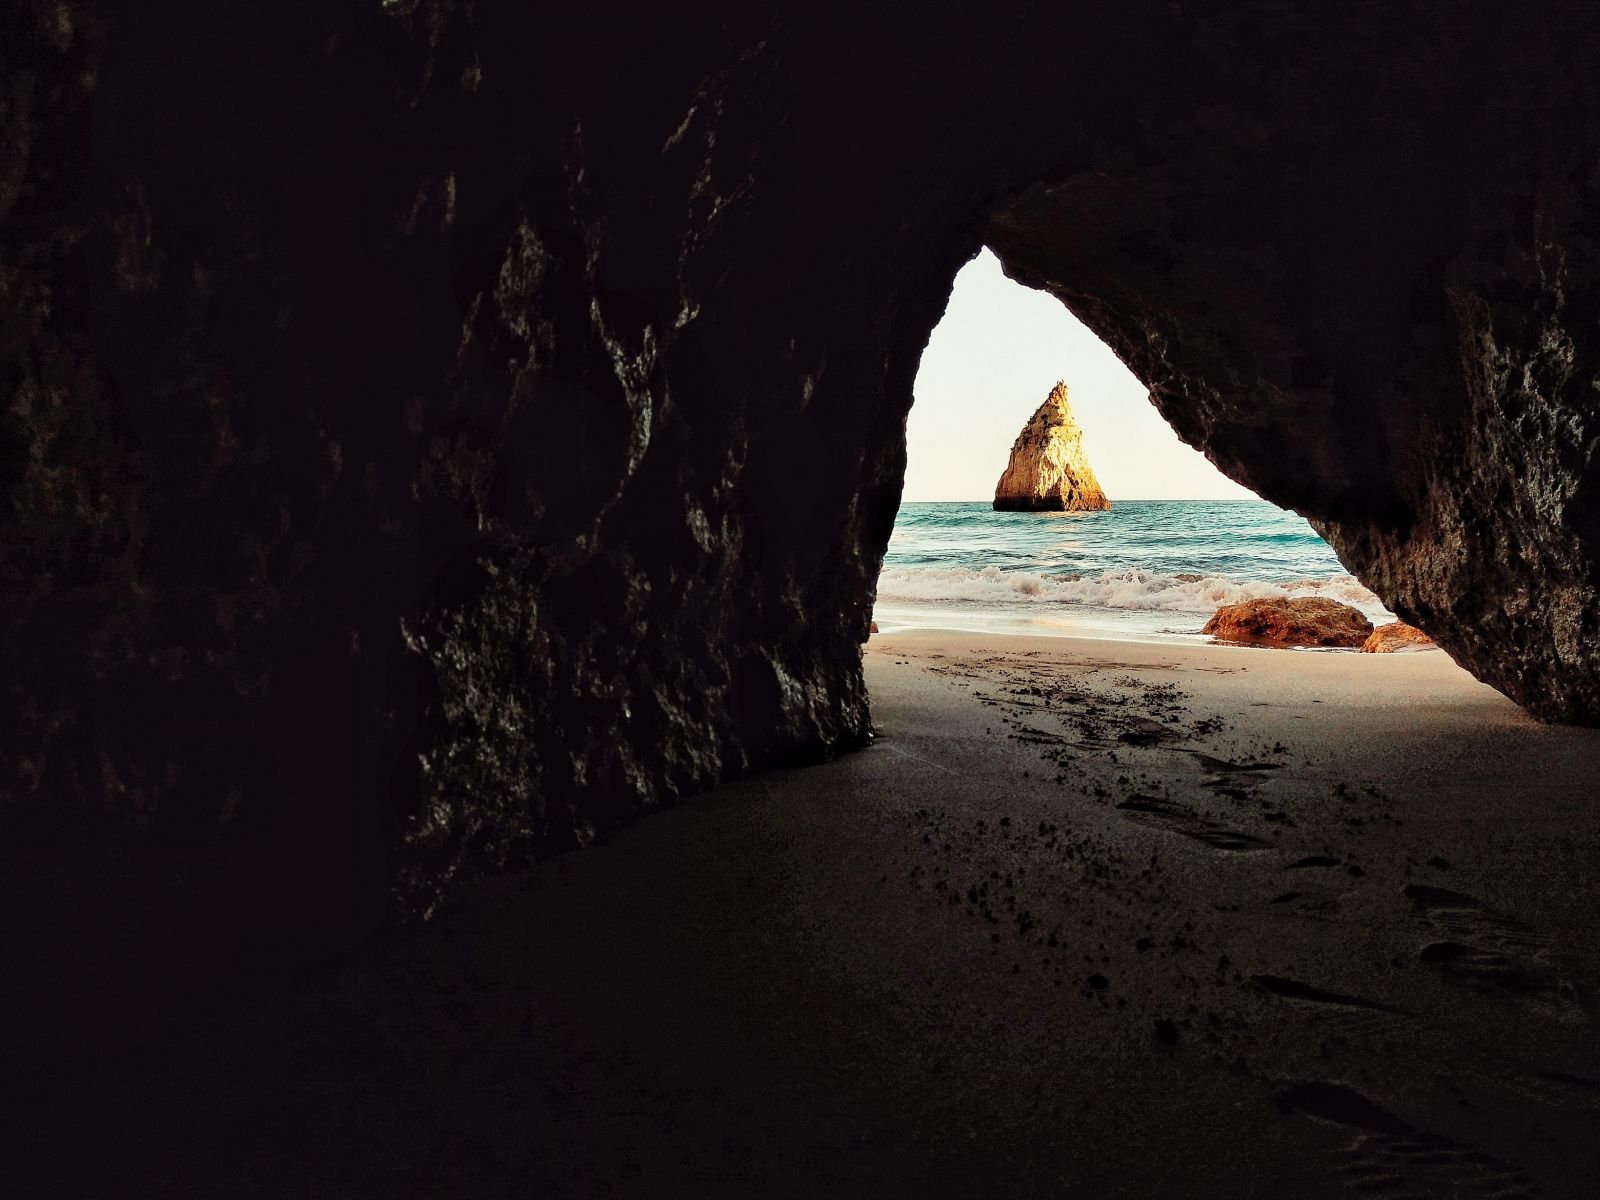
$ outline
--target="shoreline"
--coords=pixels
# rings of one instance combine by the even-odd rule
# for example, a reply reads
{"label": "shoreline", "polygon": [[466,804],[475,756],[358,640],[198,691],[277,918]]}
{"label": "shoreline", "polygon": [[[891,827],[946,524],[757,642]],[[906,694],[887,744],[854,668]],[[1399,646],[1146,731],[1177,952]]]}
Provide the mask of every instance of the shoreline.
{"label": "shoreline", "polygon": [[1259,599],[1322,597],[1355,607],[1377,626],[1397,618],[1354,577],[1304,519],[1265,501],[1240,501],[1232,515],[1219,512],[1212,502],[1128,502],[1109,513],[1037,514],[993,513],[981,502],[903,504],[887,547],[875,595],[875,614],[880,623],[920,627],[953,626],[970,631],[1170,640],[1198,633],[1219,607]]}
{"label": "shoreline", "polygon": [[1310,654],[1333,656],[1356,655],[1363,659],[1407,659],[1424,655],[1441,657],[1474,684],[1478,682],[1435,643],[1404,647],[1382,654],[1362,653],[1359,648],[1279,645],[1222,640],[1196,631],[1164,631],[1149,637],[1130,636],[1125,633],[1101,633],[1077,630],[1057,632],[988,626],[976,628],[954,623],[912,624],[901,622],[892,617],[873,618],[879,628],[864,645],[870,645],[879,639],[947,639],[963,645],[969,640],[1004,639],[1038,642],[1041,650],[1059,642],[1122,645],[1130,647],[1204,651],[1271,651],[1301,655]]}

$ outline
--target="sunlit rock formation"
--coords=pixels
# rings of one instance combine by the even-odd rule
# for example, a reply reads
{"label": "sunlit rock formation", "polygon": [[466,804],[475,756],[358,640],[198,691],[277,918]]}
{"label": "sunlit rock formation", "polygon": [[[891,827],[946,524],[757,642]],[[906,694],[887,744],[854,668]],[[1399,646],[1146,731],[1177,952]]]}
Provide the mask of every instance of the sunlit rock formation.
{"label": "sunlit rock formation", "polygon": [[1360,648],[1364,653],[1393,653],[1400,650],[1431,647],[1435,644],[1433,639],[1422,631],[1403,622],[1395,621],[1376,627]]}
{"label": "sunlit rock formation", "polygon": [[1071,410],[1066,383],[1059,381],[1020,432],[1012,448],[1007,466],[997,485],[992,507],[999,511],[1062,511],[1105,510],[1111,508],[1084,453],[1082,432]]}
{"label": "sunlit rock formation", "polygon": [[1257,599],[1220,607],[1201,632],[1222,640],[1268,645],[1359,648],[1373,632],[1372,623],[1361,611],[1349,605],[1320,597]]}

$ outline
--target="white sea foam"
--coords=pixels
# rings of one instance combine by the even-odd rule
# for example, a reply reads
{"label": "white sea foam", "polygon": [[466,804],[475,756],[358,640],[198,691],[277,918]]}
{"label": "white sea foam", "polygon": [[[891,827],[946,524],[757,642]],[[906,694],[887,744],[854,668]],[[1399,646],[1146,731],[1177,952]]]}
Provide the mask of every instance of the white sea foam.
{"label": "white sea foam", "polygon": [[1351,575],[1272,582],[1239,580],[1220,576],[1166,575],[1128,569],[1081,577],[1047,575],[1023,570],[1005,571],[992,567],[919,568],[887,567],[881,573],[878,591],[879,600],[903,603],[975,602],[990,605],[1054,604],[1130,610],[1211,613],[1220,606],[1253,599],[1280,597],[1322,596],[1358,607],[1371,616],[1386,615],[1381,601]]}

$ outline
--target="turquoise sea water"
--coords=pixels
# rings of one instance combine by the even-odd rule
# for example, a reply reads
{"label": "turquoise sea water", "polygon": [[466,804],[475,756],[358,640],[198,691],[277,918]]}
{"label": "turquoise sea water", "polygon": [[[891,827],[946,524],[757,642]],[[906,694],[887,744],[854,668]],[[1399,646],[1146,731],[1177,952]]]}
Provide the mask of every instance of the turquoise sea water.
{"label": "turquoise sea water", "polygon": [[1264,501],[1119,501],[1106,513],[998,513],[986,502],[905,503],[899,511],[884,563],[874,615],[884,633],[909,626],[1167,641],[1201,641],[1200,629],[1220,605],[1266,596],[1324,596],[1357,606],[1377,623],[1393,619],[1374,595],[1352,577],[1304,519]]}

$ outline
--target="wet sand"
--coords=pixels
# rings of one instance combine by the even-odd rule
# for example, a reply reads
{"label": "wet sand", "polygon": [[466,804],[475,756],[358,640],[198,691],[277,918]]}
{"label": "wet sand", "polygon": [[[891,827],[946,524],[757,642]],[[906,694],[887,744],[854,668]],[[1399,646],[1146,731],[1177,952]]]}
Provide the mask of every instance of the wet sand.
{"label": "wet sand", "polygon": [[98,1132],[94,1153],[59,1163],[54,1193],[97,1194],[231,1195],[1318,1196],[1590,1197],[1600,1173],[1600,937],[1600,731],[1540,726],[1436,651],[1378,656],[919,633],[875,637],[865,653],[879,737],[871,748],[821,766],[769,773],[646,819],[605,846],[470,889],[428,928],[341,972],[214,1023],[160,1056],[40,1078],[35,1145],[71,1121]]}

